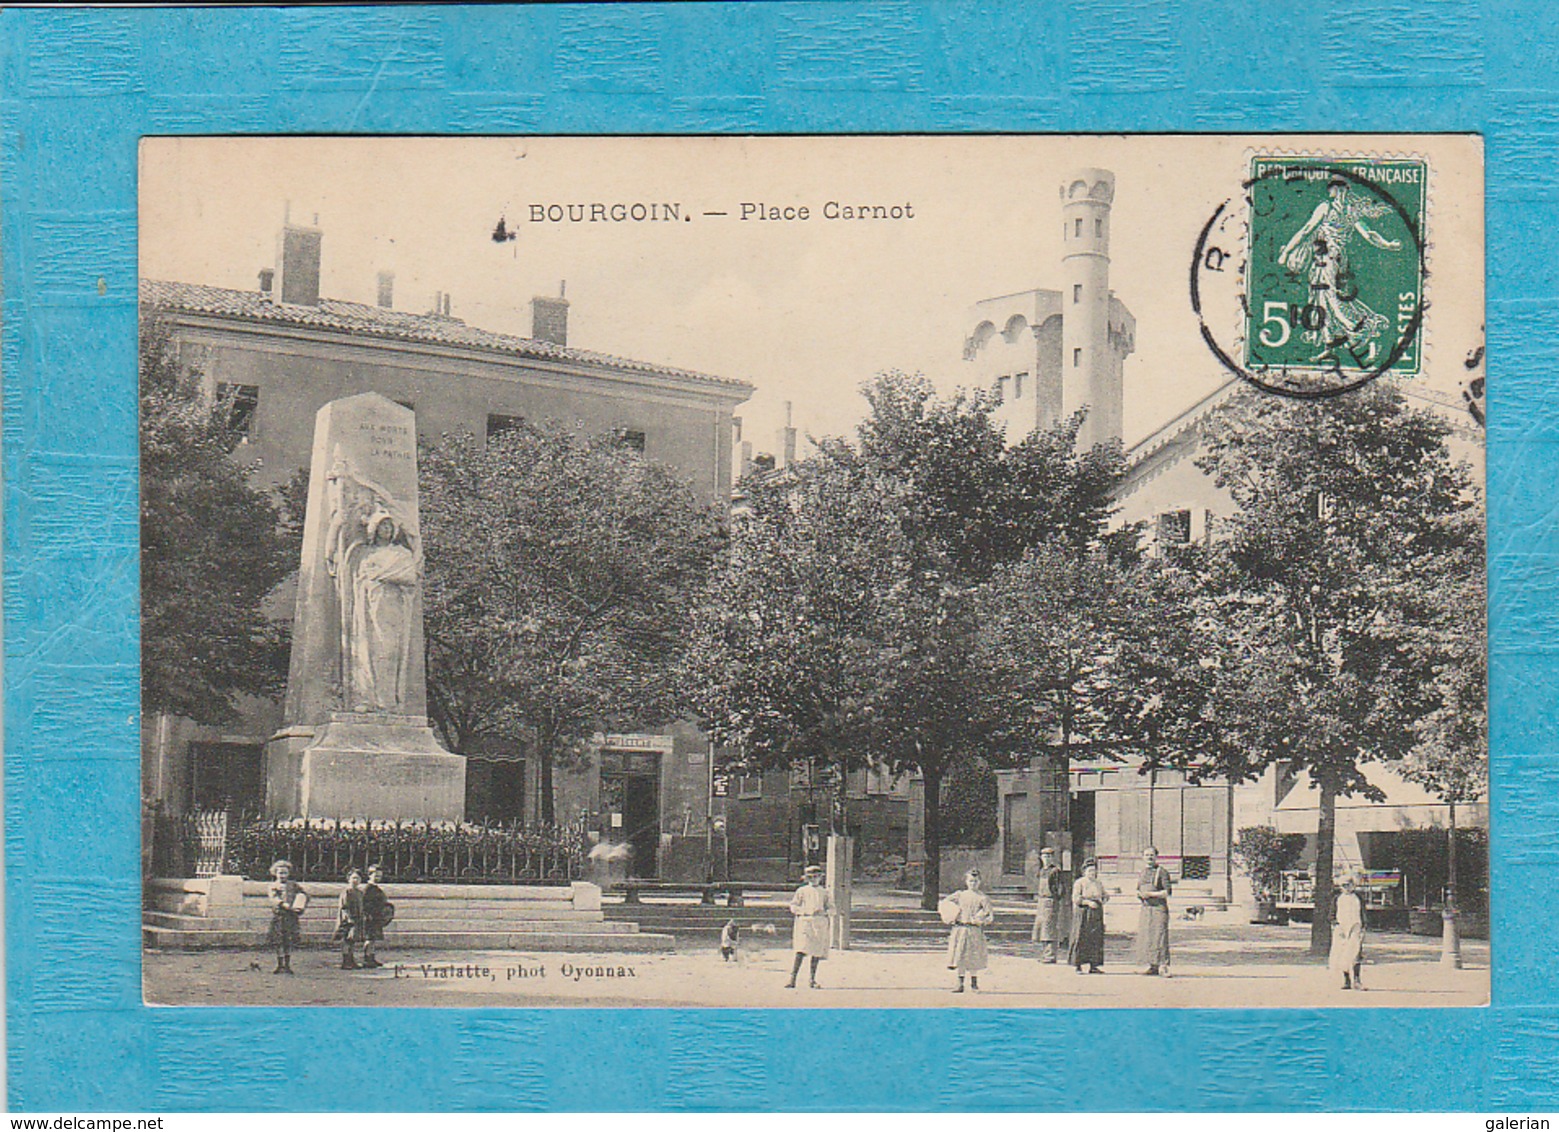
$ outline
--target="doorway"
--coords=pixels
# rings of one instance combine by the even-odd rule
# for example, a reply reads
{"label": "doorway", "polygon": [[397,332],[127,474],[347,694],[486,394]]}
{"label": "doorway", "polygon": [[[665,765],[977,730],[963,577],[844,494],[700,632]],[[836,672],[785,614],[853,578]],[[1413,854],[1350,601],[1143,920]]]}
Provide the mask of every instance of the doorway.
{"label": "doorway", "polygon": [[1029,843],[1026,823],[1027,793],[1010,793],[1004,796],[1001,833],[1002,839],[1002,872],[1006,875],[1024,875]]}
{"label": "doorway", "polygon": [[612,842],[629,844],[633,850],[628,874],[634,878],[649,879],[658,876],[658,855],[661,833],[659,786],[660,774],[660,758],[658,753],[637,751],[615,751],[610,749],[601,751],[600,798],[604,835]]}
{"label": "doorway", "polygon": [[1069,824],[1071,833],[1073,857],[1072,872],[1074,876],[1081,876],[1083,861],[1096,856],[1096,791],[1081,791],[1071,795],[1070,801]]}

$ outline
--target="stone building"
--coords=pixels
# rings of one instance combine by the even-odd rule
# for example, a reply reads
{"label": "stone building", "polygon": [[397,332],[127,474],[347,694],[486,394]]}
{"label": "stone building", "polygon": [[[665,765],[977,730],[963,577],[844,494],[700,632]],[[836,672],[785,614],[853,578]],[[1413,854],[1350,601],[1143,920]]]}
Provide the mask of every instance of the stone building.
{"label": "stone building", "polygon": [[[954,885],[971,864],[1008,886],[1022,884],[1028,855],[1043,845],[1054,846],[1068,866],[1095,856],[1105,882],[1119,887],[1140,867],[1140,851],[1152,844],[1177,878],[1182,895],[1226,900],[1241,897],[1231,852],[1239,828],[1260,824],[1310,836],[1307,859],[1313,860],[1318,794],[1305,777],[1272,768],[1257,782],[1236,787],[1215,781],[1193,786],[1177,771],[1140,772],[1138,765],[1074,759],[1065,770],[1038,757],[1021,769],[997,771],[998,843],[987,848],[943,850],[943,884]],[[1037,289],[978,301],[967,318],[971,329],[963,347],[971,381],[997,391],[1009,443],[1087,406],[1088,416],[1079,444],[1122,439],[1124,361],[1135,349],[1135,320],[1109,288],[1109,217],[1116,181],[1108,171],[1085,168],[1067,176],[1061,186],[1064,235],[1060,290]],[[1210,414],[1245,386],[1234,378],[1125,449],[1126,473],[1118,491],[1116,524],[1144,523],[1150,545],[1208,539],[1217,517],[1233,507],[1225,492],[1194,465]],[[1371,777],[1388,795],[1381,805],[1352,799],[1340,804],[1336,857],[1339,867],[1391,868],[1393,840],[1405,829],[1444,826],[1449,808],[1384,768],[1372,768]],[[1481,804],[1459,810],[1462,824],[1487,824]],[[911,830],[912,858],[919,856],[917,830]]]}
{"label": "stone building", "polygon": [[969,384],[995,389],[1002,403],[997,415],[1013,440],[1088,408],[1078,444],[1087,447],[1122,436],[1124,361],[1135,349],[1135,318],[1109,287],[1110,212],[1116,191],[1113,173],[1088,167],[1067,176],[1061,187],[1063,238],[1060,290],[1034,289],[976,302],[969,319],[973,327],[963,346]]}
{"label": "stone building", "polygon": [[[380,273],[376,305],[338,301],[319,294],[323,233],[317,228],[287,224],[278,239],[276,266],[261,270],[254,291],[143,279],[141,304],[162,317],[183,360],[203,375],[209,394],[225,398],[245,439],[235,457],[255,466],[262,485],[279,484],[309,463],[315,414],[326,402],[372,390],[414,410],[422,437],[463,430],[489,437],[526,420],[558,419],[590,432],[616,431],[624,443],[678,469],[707,499],[727,501],[732,483],[733,410],[753,393],[750,384],[583,349],[568,342],[569,301],[559,296],[531,300],[532,332],[528,337],[484,331],[455,317],[450,295],[435,295],[425,311],[397,309],[392,275]],[[556,773],[559,818],[588,813],[613,839],[633,842],[637,872],[703,874],[710,821],[710,745],[694,728],[679,722],[651,733],[603,737],[589,765]],[[214,807],[258,808],[263,802],[262,749],[280,724],[280,703],[250,698],[233,726],[212,729],[169,717],[146,720],[143,737],[143,797],[174,812]],[[523,750],[492,742],[469,751],[465,810],[468,818],[533,819],[538,811],[537,769]],[[290,616],[292,593],[277,594],[275,612]]]}

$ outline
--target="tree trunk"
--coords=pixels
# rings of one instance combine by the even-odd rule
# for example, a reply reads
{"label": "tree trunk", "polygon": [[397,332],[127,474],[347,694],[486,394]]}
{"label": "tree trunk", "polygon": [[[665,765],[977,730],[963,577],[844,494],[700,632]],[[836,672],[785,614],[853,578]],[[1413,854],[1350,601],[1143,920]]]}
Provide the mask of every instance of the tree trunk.
{"label": "tree trunk", "polygon": [[538,743],[539,778],[538,785],[540,808],[539,812],[540,820],[543,824],[556,824],[553,774],[554,764],[553,751],[550,743],[543,741]]}
{"label": "tree trunk", "polygon": [[1448,866],[1447,887],[1445,895],[1445,910],[1454,914],[1458,908],[1457,891],[1457,856],[1456,843],[1457,827],[1455,802],[1450,802],[1449,808],[1448,851]]}
{"label": "tree trunk", "polygon": [[1336,819],[1336,789],[1328,776],[1317,776],[1320,792],[1310,949],[1311,955],[1326,956],[1330,953],[1334,896],[1333,878]]}
{"label": "tree trunk", "polygon": [[923,789],[923,832],[924,866],[922,890],[922,907],[927,910],[935,910],[940,898],[940,842],[941,834],[940,795],[941,769],[922,767]]}

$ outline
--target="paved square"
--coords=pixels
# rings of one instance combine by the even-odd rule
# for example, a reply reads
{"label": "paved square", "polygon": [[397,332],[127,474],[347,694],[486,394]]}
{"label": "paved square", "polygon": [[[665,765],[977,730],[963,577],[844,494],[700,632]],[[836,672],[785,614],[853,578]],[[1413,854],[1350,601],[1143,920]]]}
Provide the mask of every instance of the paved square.
{"label": "paved square", "polygon": [[1039,964],[1030,945],[995,947],[979,993],[951,994],[953,980],[940,951],[874,949],[836,952],[820,966],[821,990],[801,989],[785,990],[791,956],[785,938],[745,950],[740,963],[725,963],[708,944],[684,943],[672,954],[616,955],[479,952],[405,953],[389,948],[380,955],[388,966],[376,971],[341,971],[336,953],[313,949],[295,955],[293,978],[271,974],[274,958],[261,951],[145,954],[146,1001],[156,1004],[471,1007],[820,1007],[824,1008],[1335,1007],[1475,1006],[1488,1003],[1488,943],[1467,940],[1461,971],[1440,966],[1438,939],[1379,933],[1366,942],[1365,992],[1343,992],[1323,964],[1307,957],[1308,928],[1177,924],[1172,978],[1147,978],[1129,961],[1131,936],[1111,932],[1102,976],[1077,975],[1069,966]]}

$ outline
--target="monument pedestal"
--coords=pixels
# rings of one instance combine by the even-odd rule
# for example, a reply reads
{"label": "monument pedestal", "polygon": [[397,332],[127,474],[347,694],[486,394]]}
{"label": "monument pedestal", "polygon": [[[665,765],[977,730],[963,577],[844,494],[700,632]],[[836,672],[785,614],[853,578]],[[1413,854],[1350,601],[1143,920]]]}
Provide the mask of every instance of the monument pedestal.
{"label": "monument pedestal", "polygon": [[278,733],[265,747],[266,807],[271,817],[291,817],[418,821],[462,820],[465,794],[465,758],[441,749],[425,717],[379,713],[333,712],[316,728],[293,727]]}

